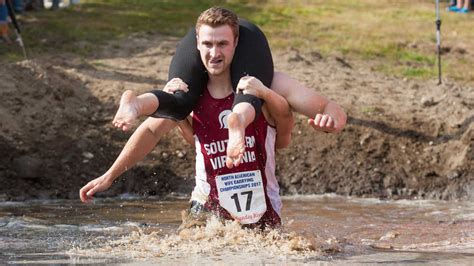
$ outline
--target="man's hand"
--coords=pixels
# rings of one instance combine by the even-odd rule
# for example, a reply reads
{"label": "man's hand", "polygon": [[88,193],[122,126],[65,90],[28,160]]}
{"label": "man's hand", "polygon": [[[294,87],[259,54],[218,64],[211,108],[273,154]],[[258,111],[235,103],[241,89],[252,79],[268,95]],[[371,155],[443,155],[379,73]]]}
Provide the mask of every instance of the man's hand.
{"label": "man's hand", "polygon": [[179,78],[173,78],[167,83],[163,89],[164,92],[170,93],[174,93],[181,90],[182,91],[187,92],[189,91],[188,86],[186,83]]}
{"label": "man's hand", "polygon": [[90,203],[93,199],[93,195],[98,192],[101,192],[106,190],[112,185],[113,179],[110,178],[105,174],[91,181],[82,188],[81,187],[80,194],[80,198],[82,202],[86,203]]}
{"label": "man's hand", "polygon": [[258,79],[252,76],[245,76],[240,79],[240,80],[237,86],[237,92],[239,92],[239,90],[242,90],[244,94],[250,94],[255,96],[261,99],[263,99],[268,88]]}
{"label": "man's hand", "polygon": [[308,119],[308,124],[310,124],[315,130],[320,131],[327,132],[331,133],[331,132],[335,131],[335,124],[334,120],[330,115],[324,114],[317,114],[314,119]]}

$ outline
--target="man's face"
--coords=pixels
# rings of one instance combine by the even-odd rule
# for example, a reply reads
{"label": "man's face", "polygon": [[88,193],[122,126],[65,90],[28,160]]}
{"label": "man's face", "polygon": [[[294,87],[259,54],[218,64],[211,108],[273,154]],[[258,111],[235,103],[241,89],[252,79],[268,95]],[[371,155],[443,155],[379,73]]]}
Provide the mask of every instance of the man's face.
{"label": "man's face", "polygon": [[217,76],[229,71],[230,67],[237,43],[237,40],[234,40],[234,35],[230,26],[224,25],[214,28],[207,25],[201,25],[197,34],[197,48],[200,52],[201,59],[208,72],[208,74]]}

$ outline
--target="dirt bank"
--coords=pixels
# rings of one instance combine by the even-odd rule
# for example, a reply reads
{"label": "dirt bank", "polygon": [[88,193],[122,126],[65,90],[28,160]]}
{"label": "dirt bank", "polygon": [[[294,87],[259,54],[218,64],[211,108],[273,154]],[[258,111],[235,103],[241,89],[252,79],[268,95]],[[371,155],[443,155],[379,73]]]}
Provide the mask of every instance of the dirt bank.
{"label": "dirt bank", "polygon": [[[334,193],[349,195],[397,198],[474,199],[473,149],[474,127],[474,87],[447,82],[439,87],[433,82],[403,80],[375,73],[367,63],[346,61],[338,56],[323,57],[316,51],[305,53],[289,50],[273,52],[277,70],[286,72],[340,103],[349,114],[349,122],[345,130],[339,135],[316,133],[306,125],[306,118],[297,116],[291,147],[278,152],[277,167],[283,193]],[[113,129],[110,123],[120,95],[125,88],[143,92],[152,87],[163,87],[167,76],[167,70],[177,39],[159,36],[135,36],[112,43],[96,52],[92,59],[68,54],[54,54],[15,64],[3,64],[0,70],[0,200],[21,200],[29,198],[78,198],[78,189],[89,180],[103,173],[114,160],[130,135]],[[146,160],[123,176],[107,194],[134,193],[145,195],[165,195],[171,192],[189,193],[193,185],[194,151],[174,132],[166,137]]]}

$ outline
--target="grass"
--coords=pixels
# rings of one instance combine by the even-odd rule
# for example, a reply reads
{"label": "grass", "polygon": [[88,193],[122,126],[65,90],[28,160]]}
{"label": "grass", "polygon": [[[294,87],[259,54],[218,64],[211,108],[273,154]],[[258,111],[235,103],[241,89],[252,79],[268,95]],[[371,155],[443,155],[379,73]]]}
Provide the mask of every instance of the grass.
{"label": "grass", "polygon": [[365,114],[372,114],[377,112],[377,109],[375,107],[369,106],[364,106],[363,108],[362,106],[361,112]]}
{"label": "grass", "polygon": [[[418,1],[415,6],[411,0],[352,0],[338,1],[316,0],[295,0],[291,1],[273,0],[260,1],[254,0],[229,0],[225,1],[185,0],[176,1],[166,0],[83,0],[80,5],[56,11],[30,12],[20,18],[24,29],[24,37],[30,55],[35,56],[47,53],[71,52],[86,56],[99,46],[112,39],[122,38],[134,33],[160,33],[175,36],[182,36],[190,28],[201,11],[213,5],[221,5],[258,24],[265,31],[273,49],[285,49],[292,47],[305,51],[317,51],[325,55],[337,53],[354,60],[367,60],[375,64],[377,69],[388,74],[411,78],[432,79],[437,76],[436,67],[435,9],[434,1],[426,0]],[[450,47],[451,51],[443,56],[443,75],[464,82],[474,82],[474,72],[471,68],[474,64],[474,30],[474,16],[454,14],[446,12],[444,3],[441,10],[443,47]],[[21,52],[17,47],[0,45],[1,60],[13,61],[22,60]],[[466,53],[456,53],[460,49],[465,49]]]}

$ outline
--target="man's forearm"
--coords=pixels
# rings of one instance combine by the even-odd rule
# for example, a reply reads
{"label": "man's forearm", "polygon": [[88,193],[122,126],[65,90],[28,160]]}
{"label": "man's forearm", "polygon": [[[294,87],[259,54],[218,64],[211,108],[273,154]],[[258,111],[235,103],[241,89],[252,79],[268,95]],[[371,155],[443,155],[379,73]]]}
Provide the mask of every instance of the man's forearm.
{"label": "man's forearm", "polygon": [[115,180],[119,176],[144,158],[148,154],[152,151],[162,136],[168,132],[174,127],[175,127],[177,123],[168,119],[154,118],[149,118],[143,122],[132,135],[125,145],[122,151],[106,174],[111,180]]}

